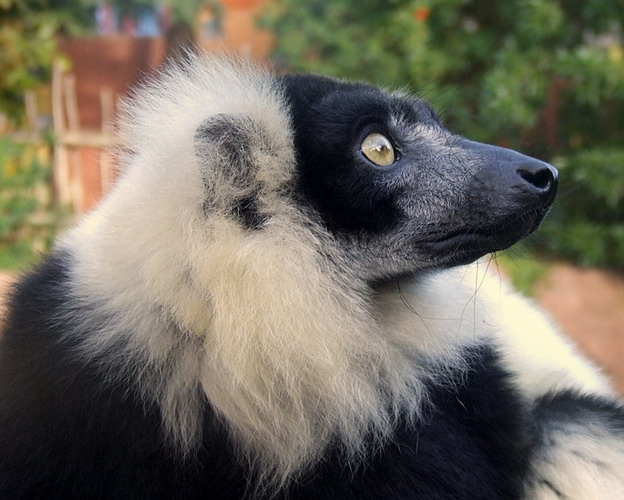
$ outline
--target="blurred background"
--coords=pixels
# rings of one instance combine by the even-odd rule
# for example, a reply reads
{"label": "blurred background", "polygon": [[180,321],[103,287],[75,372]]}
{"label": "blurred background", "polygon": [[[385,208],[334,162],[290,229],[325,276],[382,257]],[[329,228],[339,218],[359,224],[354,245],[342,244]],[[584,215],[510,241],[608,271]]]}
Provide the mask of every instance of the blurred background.
{"label": "blurred background", "polygon": [[277,71],[318,72],[407,90],[428,99],[442,116],[449,128],[472,139],[512,148],[553,163],[561,170],[560,196],[550,216],[534,236],[511,250],[495,255],[495,265],[523,292],[541,303],[582,349],[603,366],[621,392],[624,387],[624,0],[269,0],[0,0],[0,292],[49,248],[55,236],[96,203],[115,183],[115,114],[120,100],[169,59],[183,57],[185,48],[207,51],[224,51],[250,58]]}

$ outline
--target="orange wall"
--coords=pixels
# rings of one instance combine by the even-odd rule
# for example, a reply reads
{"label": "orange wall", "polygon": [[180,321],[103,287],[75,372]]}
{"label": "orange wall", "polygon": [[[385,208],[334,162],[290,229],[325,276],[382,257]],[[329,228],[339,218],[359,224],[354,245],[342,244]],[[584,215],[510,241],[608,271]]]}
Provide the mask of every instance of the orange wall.
{"label": "orange wall", "polygon": [[202,23],[210,20],[214,15],[208,7],[199,13],[195,29],[198,44],[203,48],[209,51],[217,51],[221,50],[250,58],[257,61],[267,61],[274,44],[274,34],[261,29],[257,25],[257,19],[261,13],[263,7],[267,2],[263,0],[221,0],[223,7],[220,33],[215,36],[207,36],[202,27]]}
{"label": "orange wall", "polygon": [[76,87],[81,126],[88,128],[101,128],[100,89],[110,88],[115,96],[123,95],[134,85],[156,70],[163,62],[166,48],[164,38],[135,38],[124,35],[70,39],[61,39],[60,50],[72,60],[70,71],[76,75]]}

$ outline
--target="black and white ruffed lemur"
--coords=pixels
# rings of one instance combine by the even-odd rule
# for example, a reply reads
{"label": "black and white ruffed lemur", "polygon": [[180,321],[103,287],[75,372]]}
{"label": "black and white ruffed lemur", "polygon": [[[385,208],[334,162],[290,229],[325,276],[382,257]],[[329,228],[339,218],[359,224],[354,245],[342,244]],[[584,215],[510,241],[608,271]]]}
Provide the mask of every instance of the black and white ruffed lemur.
{"label": "black and white ruffed lemur", "polygon": [[275,76],[244,63],[198,56],[166,71],[127,105],[120,125],[122,174],[111,193],[58,242],[53,252],[13,288],[3,322],[0,355],[0,498],[249,499],[624,499],[624,410],[605,377],[555,331],[546,316],[474,261],[513,244],[536,229],[556,196],[557,172],[552,166],[510,150],[469,141],[446,130],[428,103],[412,96],[319,76]]}

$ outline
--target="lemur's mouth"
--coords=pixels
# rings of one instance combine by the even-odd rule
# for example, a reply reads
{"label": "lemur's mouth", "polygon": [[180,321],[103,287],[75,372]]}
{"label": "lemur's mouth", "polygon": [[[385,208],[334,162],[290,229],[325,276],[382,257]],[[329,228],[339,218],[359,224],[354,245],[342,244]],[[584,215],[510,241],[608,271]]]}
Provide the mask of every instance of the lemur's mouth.
{"label": "lemur's mouth", "polygon": [[506,249],[532,233],[538,228],[550,209],[549,205],[485,226],[477,223],[457,229],[441,237],[431,241],[427,246],[427,250],[431,253],[440,266],[451,266],[467,264],[476,260],[490,253]]}

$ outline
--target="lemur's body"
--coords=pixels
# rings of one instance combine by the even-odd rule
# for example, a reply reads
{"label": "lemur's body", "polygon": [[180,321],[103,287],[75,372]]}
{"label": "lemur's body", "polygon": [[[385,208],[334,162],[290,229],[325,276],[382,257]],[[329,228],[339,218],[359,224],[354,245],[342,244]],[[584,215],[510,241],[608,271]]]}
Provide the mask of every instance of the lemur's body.
{"label": "lemur's body", "polygon": [[194,62],[169,72],[158,85],[148,88],[128,111],[121,134],[128,148],[123,175],[111,195],[60,242],[54,254],[15,288],[7,315],[0,354],[0,497],[5,498],[307,498],[311,499],[448,498],[596,498],[624,492],[624,413],[600,373],[560,339],[543,316],[479,266],[450,268],[508,246],[536,228],[555,196],[556,172],[548,165],[507,150],[470,142],[446,132],[426,103],[404,96],[388,95],[368,86],[315,77],[274,77],[216,60]]}

